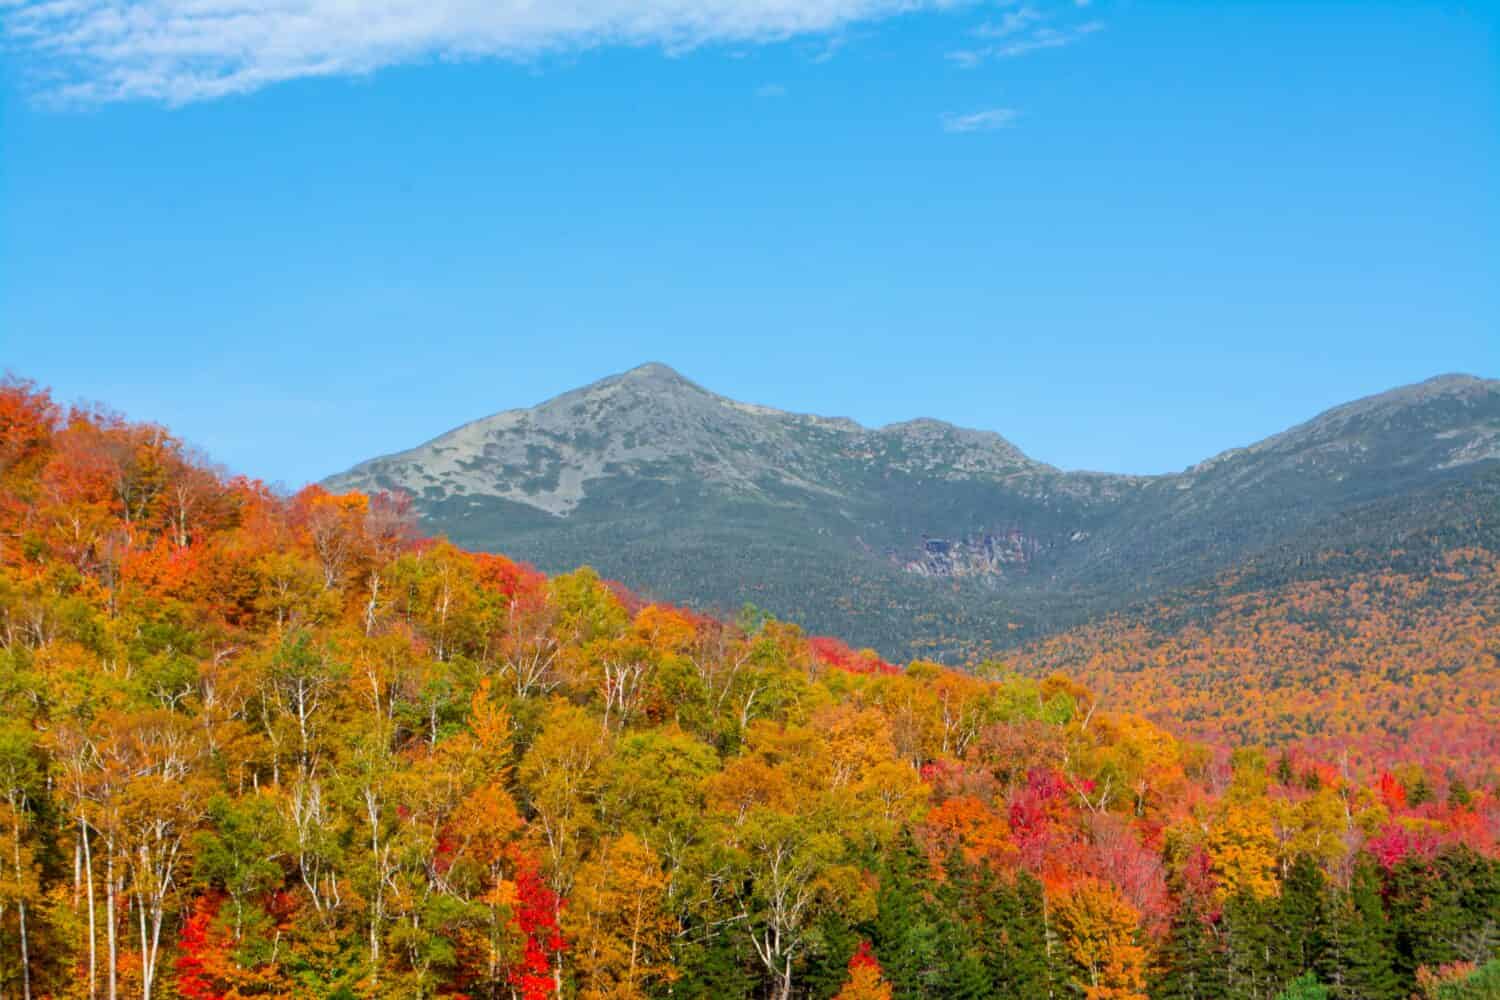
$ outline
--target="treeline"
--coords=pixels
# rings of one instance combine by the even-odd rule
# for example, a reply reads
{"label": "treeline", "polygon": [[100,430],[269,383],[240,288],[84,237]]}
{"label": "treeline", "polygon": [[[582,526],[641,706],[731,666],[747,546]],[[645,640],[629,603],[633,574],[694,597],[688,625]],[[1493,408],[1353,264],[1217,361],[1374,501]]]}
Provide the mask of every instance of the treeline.
{"label": "treeline", "polygon": [[1116,713],[1067,677],[973,676],[919,661],[901,669],[748,609],[732,623],[644,602],[586,569],[549,579],[520,564],[417,537],[400,501],[308,489],[288,499],[208,469],[162,429],[54,404],[44,391],[16,381],[0,385],[0,994],[6,998],[499,997],[955,997],[1214,998],[1464,996],[1493,982],[1500,894],[1500,807],[1493,784],[1436,760],[1368,772],[1335,753],[1233,751],[1183,742],[1138,716]]}

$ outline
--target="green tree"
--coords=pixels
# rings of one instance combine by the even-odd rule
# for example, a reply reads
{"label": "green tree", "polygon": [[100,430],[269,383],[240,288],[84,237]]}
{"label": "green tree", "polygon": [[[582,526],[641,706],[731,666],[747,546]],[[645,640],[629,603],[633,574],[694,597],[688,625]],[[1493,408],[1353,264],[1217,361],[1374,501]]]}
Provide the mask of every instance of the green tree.
{"label": "green tree", "polygon": [[1151,996],[1160,1000],[1211,1000],[1224,996],[1227,989],[1223,954],[1212,932],[1201,896],[1193,891],[1180,891],[1178,907],[1172,918],[1168,934],[1161,951],[1162,970]]}

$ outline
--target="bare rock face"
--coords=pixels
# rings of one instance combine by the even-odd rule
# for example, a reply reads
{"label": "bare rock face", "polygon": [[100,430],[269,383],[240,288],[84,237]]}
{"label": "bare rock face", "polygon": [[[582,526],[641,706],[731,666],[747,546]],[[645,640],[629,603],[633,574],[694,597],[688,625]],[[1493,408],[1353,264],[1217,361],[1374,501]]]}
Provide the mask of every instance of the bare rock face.
{"label": "bare rock face", "polygon": [[406,491],[431,529],[474,547],[506,552],[558,572],[585,562],[666,599],[728,609],[750,600],[774,612],[898,651],[923,641],[921,622],[971,620],[993,610],[1007,635],[1056,624],[1202,578],[1271,545],[1286,545],[1329,518],[1368,503],[1406,497],[1500,469],[1500,381],[1449,375],[1346,404],[1258,443],[1225,452],[1175,475],[1149,477],[1063,471],[1033,459],[998,434],[922,419],[871,429],[844,418],[791,413],[715,395],[662,364],[647,364],[526,409],[509,410],[474,421],[415,448],[365,462],[325,481],[330,490]]}
{"label": "bare rock face", "polygon": [[1033,561],[1044,552],[1045,542],[1028,535],[1020,528],[953,539],[925,537],[915,558],[901,558],[900,553],[895,556],[905,571],[919,576],[938,579],[978,580],[993,586],[1003,579],[1025,573]]}

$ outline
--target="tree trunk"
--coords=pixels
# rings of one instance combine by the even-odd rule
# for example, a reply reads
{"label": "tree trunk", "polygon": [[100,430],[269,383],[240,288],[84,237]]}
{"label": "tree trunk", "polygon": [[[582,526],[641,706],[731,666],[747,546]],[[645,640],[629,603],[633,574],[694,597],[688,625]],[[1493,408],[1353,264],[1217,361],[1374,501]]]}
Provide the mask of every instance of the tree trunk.
{"label": "tree trunk", "polygon": [[379,831],[380,805],[372,789],[367,787],[364,794],[368,818],[371,828],[372,862],[375,868],[376,883],[371,909],[369,938],[372,984],[378,987],[380,964],[379,929],[383,919],[383,891],[385,883],[385,866],[380,854]]}
{"label": "tree trunk", "polygon": [[23,1000],[31,1000],[31,985],[29,963],[29,947],[27,921],[27,910],[25,896],[23,871],[21,863],[20,846],[21,836],[20,817],[24,802],[18,802],[13,797],[10,803],[13,822],[13,864],[17,887],[17,901],[19,940],[23,994]]}
{"label": "tree trunk", "polygon": [[89,998],[93,1000],[97,997],[97,957],[95,889],[90,846],[87,823],[80,814],[79,821],[79,829],[83,855],[84,871],[87,887],[87,916],[89,943]]}
{"label": "tree trunk", "polygon": [[118,954],[114,844],[112,836],[106,840],[107,850],[106,917],[107,925],[108,977],[108,1000],[118,1000]]}
{"label": "tree trunk", "polygon": [[142,967],[142,1000],[151,1000],[152,988],[153,968],[148,949],[146,925],[146,917],[144,901],[138,898],[136,904],[140,941],[140,947]]}

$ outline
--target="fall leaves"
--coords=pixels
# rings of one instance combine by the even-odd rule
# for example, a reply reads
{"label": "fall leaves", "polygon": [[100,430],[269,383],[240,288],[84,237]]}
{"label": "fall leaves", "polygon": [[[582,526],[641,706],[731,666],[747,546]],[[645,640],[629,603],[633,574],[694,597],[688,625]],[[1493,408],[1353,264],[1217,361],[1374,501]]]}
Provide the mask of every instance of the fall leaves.
{"label": "fall leaves", "polygon": [[[64,412],[30,385],[0,386],[0,989],[40,997],[652,997],[1140,997],[1181,981],[1190,995],[1270,997],[1306,971],[1410,988],[1481,964],[1500,818],[1493,778],[1434,759],[1375,765],[1303,743],[1275,755],[1185,742],[1065,676],[974,675],[919,661],[903,669],[757,613],[732,623],[638,599],[586,569],[550,579],[520,564],[416,537],[399,500],[307,490],[289,498],[203,468],[165,432],[90,412]],[[1267,964],[1276,918],[1329,912],[1353,929],[1296,959]],[[1191,992],[1212,969],[1230,970],[1219,993]]]}
{"label": "fall leaves", "polygon": [[1141,713],[1176,730],[1206,739],[1281,744],[1304,742],[1322,752],[1350,752],[1376,765],[1424,754],[1471,769],[1494,764],[1500,720],[1500,555],[1480,548],[1444,549],[1416,567],[1351,569],[1341,562],[1328,576],[1241,589],[1231,575],[1174,602],[1090,624],[1040,641],[1006,660],[1014,668],[1036,676],[1062,669],[1091,685],[1115,709]]}

